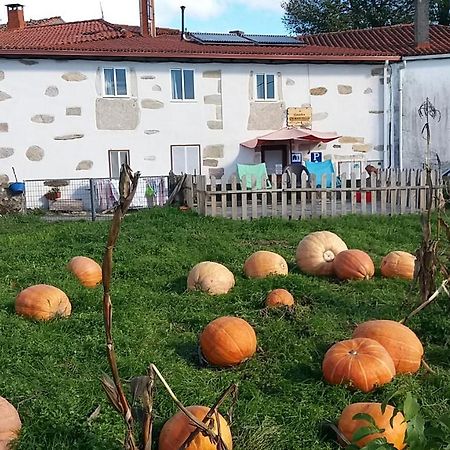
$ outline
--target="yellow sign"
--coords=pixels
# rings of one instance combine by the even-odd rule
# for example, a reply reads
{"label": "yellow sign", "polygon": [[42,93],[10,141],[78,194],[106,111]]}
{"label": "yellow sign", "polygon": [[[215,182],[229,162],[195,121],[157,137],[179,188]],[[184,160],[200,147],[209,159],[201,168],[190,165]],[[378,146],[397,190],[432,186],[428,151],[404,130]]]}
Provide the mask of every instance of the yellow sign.
{"label": "yellow sign", "polygon": [[312,123],[312,107],[291,107],[287,109],[287,126],[302,127],[311,127]]}

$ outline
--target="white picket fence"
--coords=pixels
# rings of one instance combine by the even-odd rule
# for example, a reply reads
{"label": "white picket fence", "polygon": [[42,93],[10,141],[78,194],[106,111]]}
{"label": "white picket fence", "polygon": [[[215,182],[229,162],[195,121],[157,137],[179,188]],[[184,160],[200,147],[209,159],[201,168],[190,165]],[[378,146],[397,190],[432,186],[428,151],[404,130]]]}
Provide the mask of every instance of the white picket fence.
{"label": "white picket fence", "polygon": [[[434,207],[442,197],[443,186],[437,171],[431,171],[431,184],[427,179],[426,170],[399,170],[387,169],[372,175],[352,173],[350,177],[342,176],[338,178],[333,173],[329,187],[319,187],[328,185],[326,174],[319,183],[313,174],[309,180],[304,172],[298,181],[294,173],[291,179],[285,172],[282,176],[272,175],[268,178],[263,177],[261,181],[262,188],[258,189],[256,179],[252,177],[251,189],[247,187],[247,181],[245,177],[240,181],[234,176],[229,179],[201,176],[188,175],[184,187],[184,196],[186,204],[202,215],[227,217],[234,219],[253,219],[261,217],[281,217],[287,219],[304,219],[314,217],[336,216],[350,214],[373,214],[390,215],[415,213],[425,210],[428,196]],[[266,188],[268,179],[271,186]]]}

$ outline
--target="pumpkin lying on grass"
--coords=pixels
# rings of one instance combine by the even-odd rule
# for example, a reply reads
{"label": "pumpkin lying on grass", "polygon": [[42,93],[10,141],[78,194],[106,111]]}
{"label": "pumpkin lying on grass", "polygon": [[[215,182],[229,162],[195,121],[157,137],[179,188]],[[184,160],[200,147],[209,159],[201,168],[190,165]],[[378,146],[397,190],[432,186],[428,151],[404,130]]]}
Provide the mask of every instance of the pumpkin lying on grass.
{"label": "pumpkin lying on grass", "polygon": [[70,301],[67,296],[62,290],[50,285],[41,284],[31,286],[25,289],[18,294],[15,301],[15,310],[17,314],[30,318],[41,320],[48,320],[54,317],[63,316],[63,317],[70,316],[72,308]]}
{"label": "pumpkin lying on grass", "polygon": [[209,364],[220,367],[225,367],[237,365],[252,357],[256,350],[256,335],[254,330],[251,325],[241,318],[225,316],[214,320],[207,325],[201,334],[199,343],[202,356]]}
{"label": "pumpkin lying on grass", "polygon": [[19,415],[15,407],[4,398],[0,396],[0,450],[9,450],[11,441],[15,440],[17,437],[22,425]]}
{"label": "pumpkin lying on grass", "polygon": [[[196,428],[191,422],[187,415],[179,411],[163,425],[159,438],[159,450],[178,450],[189,436]],[[232,450],[232,437],[230,429],[225,419],[219,413],[219,427],[217,426],[215,414],[208,423],[213,431],[217,434],[219,429],[221,438],[229,450]],[[216,450],[217,446],[206,436],[199,432],[186,450]],[[201,421],[205,418],[209,411],[209,408],[202,406],[190,406],[185,408],[194,416]]]}
{"label": "pumpkin lying on grass", "polygon": [[97,262],[90,258],[83,256],[77,256],[72,258],[68,264],[68,269],[71,271],[84,287],[90,288],[94,287],[102,281],[102,268]]}
{"label": "pumpkin lying on grass", "polygon": [[374,264],[370,256],[366,253],[357,249],[351,249],[340,252],[335,258],[333,264],[334,272],[340,280],[354,280],[369,279],[373,277],[375,271]]}
{"label": "pumpkin lying on grass", "polygon": [[379,433],[371,434],[360,439],[355,443],[360,449],[375,439],[384,437],[392,445],[397,449],[401,450],[405,448],[404,442],[407,426],[403,414],[395,411],[393,406],[387,404],[383,414],[381,403],[355,403],[348,406],[343,410],[338,423],[338,428],[348,441],[352,442],[353,437],[359,429],[371,426],[370,420],[358,419],[352,419],[357,414],[365,414],[371,416],[378,428],[385,431]]}
{"label": "pumpkin lying on grass", "polygon": [[388,254],[382,259],[381,266],[381,273],[384,277],[391,278],[400,278],[410,280],[414,279],[414,274],[416,257],[408,252],[400,251],[393,251]]}
{"label": "pumpkin lying on grass", "polygon": [[294,299],[291,293],[284,289],[275,289],[270,291],[266,299],[266,307],[271,308],[281,307],[286,306],[290,307],[294,306]]}
{"label": "pumpkin lying on grass", "polygon": [[249,278],[264,278],[273,275],[288,275],[288,267],[287,263],[283,257],[276,253],[268,251],[257,251],[248,257],[244,264],[244,273]]}
{"label": "pumpkin lying on grass", "polygon": [[215,262],[205,261],[199,263],[193,267],[189,273],[187,280],[187,284],[188,290],[200,290],[211,295],[216,295],[225,294],[235,286],[235,279],[233,273],[227,268],[221,264]]}
{"label": "pumpkin lying on grass", "polygon": [[347,249],[347,245],[340,237],[333,233],[328,231],[318,231],[309,234],[299,242],[296,252],[296,262],[299,268],[304,272],[308,274],[322,276],[330,276],[334,274],[333,262],[337,254]]}

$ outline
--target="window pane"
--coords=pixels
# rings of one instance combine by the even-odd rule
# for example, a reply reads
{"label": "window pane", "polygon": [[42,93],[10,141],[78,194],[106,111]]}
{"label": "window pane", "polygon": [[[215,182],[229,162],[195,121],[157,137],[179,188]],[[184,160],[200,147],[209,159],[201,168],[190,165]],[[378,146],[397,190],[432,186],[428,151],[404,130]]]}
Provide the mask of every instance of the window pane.
{"label": "window pane", "polygon": [[118,154],[118,152],[114,151],[109,152],[110,158],[110,169],[111,177],[113,178],[117,178],[119,177],[120,169]]}
{"label": "window pane", "polygon": [[186,149],[186,173],[189,174],[200,174],[199,146],[187,146]]}
{"label": "window pane", "polygon": [[116,95],[127,95],[126,74],[126,70],[124,69],[116,69],[115,73],[116,77]]}
{"label": "window pane", "polygon": [[266,93],[266,98],[269,99],[274,99],[275,97],[275,90],[274,75],[266,75],[267,88]]}
{"label": "window pane", "polygon": [[125,162],[125,164],[129,164],[128,155],[128,151],[121,151],[120,153],[119,151],[120,157],[120,168]]}
{"label": "window pane", "polygon": [[181,69],[173,69],[172,71],[171,69],[172,89],[172,99],[182,99],[182,86]]}
{"label": "window pane", "polygon": [[194,99],[194,71],[192,70],[184,70],[183,72],[184,84],[184,98],[187,99]]}
{"label": "window pane", "polygon": [[171,147],[172,155],[172,169],[174,173],[174,174],[178,175],[182,173],[186,173],[185,160],[185,147],[183,146],[173,146]]}
{"label": "window pane", "polygon": [[265,82],[265,78],[264,74],[257,74],[256,77],[256,87],[257,99],[265,99],[265,91],[264,86]]}
{"label": "window pane", "polygon": [[114,82],[114,70],[112,69],[104,69],[105,90],[105,94],[108,95],[115,95]]}

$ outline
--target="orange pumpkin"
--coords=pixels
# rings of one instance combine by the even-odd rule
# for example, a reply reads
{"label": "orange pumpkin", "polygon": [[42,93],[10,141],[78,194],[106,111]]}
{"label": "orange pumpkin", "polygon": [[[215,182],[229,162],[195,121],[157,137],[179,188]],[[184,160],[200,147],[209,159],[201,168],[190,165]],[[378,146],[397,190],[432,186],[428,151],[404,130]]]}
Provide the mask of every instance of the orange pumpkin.
{"label": "orange pumpkin", "polygon": [[257,251],[247,258],[244,265],[244,273],[249,278],[264,278],[271,275],[288,275],[288,266],[284,258],[276,253],[268,251]]}
{"label": "orange pumpkin", "polygon": [[368,254],[360,250],[354,249],[341,251],[335,258],[333,263],[334,271],[337,277],[342,280],[361,279],[370,279],[374,274],[375,270],[373,261]]}
{"label": "orange pumpkin", "polygon": [[266,306],[270,308],[286,306],[290,307],[294,305],[294,298],[290,292],[284,289],[276,289],[269,292],[269,293],[266,299]]}
{"label": "orange pumpkin", "polygon": [[296,252],[296,262],[299,268],[304,272],[311,275],[328,276],[333,275],[334,271],[333,266],[333,262],[337,254],[347,249],[347,245],[340,237],[333,233],[328,231],[318,231],[309,234],[299,242]]}
{"label": "orange pumpkin", "polygon": [[395,321],[387,320],[371,320],[358,325],[353,334],[353,338],[368,338],[373,339],[380,343],[388,352],[391,356],[396,368],[396,373],[415,373],[420,367],[422,358],[424,351],[422,344],[414,332],[404,325]]}
{"label": "orange pumpkin", "polygon": [[225,294],[235,286],[235,279],[233,273],[223,265],[215,262],[205,261],[206,262],[201,262],[194,266],[189,273],[187,281],[187,286],[189,290],[200,290],[211,295],[216,295]]}
{"label": "orange pumpkin", "polygon": [[325,380],[331,384],[345,384],[359,389],[364,392],[369,392],[377,387],[390,382],[395,375],[395,367],[391,357],[381,344],[371,339],[363,338],[358,339],[344,340],[333,345],[326,353],[322,365],[322,369]]}
{"label": "orange pumpkin", "polygon": [[[190,420],[182,411],[179,411],[165,423],[160,433],[158,450],[178,450],[192,432],[196,427],[192,424]],[[208,437],[199,432],[186,450],[217,450],[216,445],[212,443]],[[220,435],[229,450],[233,449],[231,431],[225,419],[219,414],[219,421]],[[186,409],[199,420],[203,421],[210,409],[204,406],[189,406]],[[213,415],[209,422],[214,432],[218,434],[218,428],[215,415]]]}
{"label": "orange pumpkin", "polygon": [[76,256],[70,260],[68,265],[68,269],[73,273],[83,286],[89,288],[94,287],[102,281],[102,269],[100,265],[95,261],[87,257],[83,256]]}
{"label": "orange pumpkin", "polygon": [[41,320],[48,320],[58,316],[70,316],[72,307],[70,301],[67,296],[62,290],[50,285],[41,284],[29,287],[20,292],[17,296],[15,302],[15,310],[17,314],[30,318]]}
{"label": "orange pumpkin", "polygon": [[0,396],[0,450],[9,450],[11,441],[15,440],[17,438],[22,425],[19,415],[15,407],[4,398]]}
{"label": "orange pumpkin", "polygon": [[[338,423],[338,427],[341,433],[351,442],[356,431],[361,428],[370,426],[370,422],[366,420],[356,419],[352,419],[358,413],[370,415],[379,429],[383,429],[383,433],[377,433],[364,437],[355,443],[360,449],[375,439],[383,437],[398,450],[403,450],[406,446],[404,442],[407,426],[403,414],[398,411],[394,417],[394,406],[388,405],[382,413],[382,403],[355,403],[348,406],[343,410]],[[391,420],[393,416],[392,425]]]}
{"label": "orange pumpkin", "polygon": [[414,278],[414,274],[416,257],[408,252],[400,251],[393,251],[388,254],[382,259],[381,266],[381,273],[384,277],[393,278],[401,278],[411,280]]}
{"label": "orange pumpkin", "polygon": [[254,330],[251,325],[241,318],[226,316],[214,320],[207,325],[200,336],[200,349],[203,356],[211,365],[222,367],[231,366],[239,364],[253,356],[256,350],[256,335]]}

